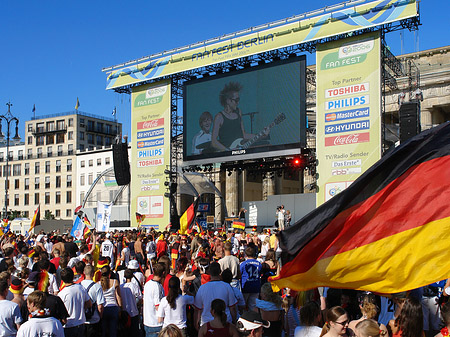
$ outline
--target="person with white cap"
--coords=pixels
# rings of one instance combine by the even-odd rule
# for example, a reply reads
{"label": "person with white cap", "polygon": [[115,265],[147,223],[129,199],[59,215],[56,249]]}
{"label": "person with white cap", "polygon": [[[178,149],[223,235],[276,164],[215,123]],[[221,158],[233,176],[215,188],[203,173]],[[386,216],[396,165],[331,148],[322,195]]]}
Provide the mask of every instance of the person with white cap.
{"label": "person with white cap", "polygon": [[241,336],[261,337],[263,333],[263,328],[270,328],[270,322],[262,319],[260,313],[253,311],[244,312],[237,322],[237,328]]}

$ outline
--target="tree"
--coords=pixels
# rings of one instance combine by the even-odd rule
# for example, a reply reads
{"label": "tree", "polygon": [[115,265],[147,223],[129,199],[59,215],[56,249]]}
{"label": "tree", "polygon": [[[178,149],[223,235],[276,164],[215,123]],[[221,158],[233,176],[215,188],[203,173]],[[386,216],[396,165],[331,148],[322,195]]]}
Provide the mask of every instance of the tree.
{"label": "tree", "polygon": [[45,213],[44,219],[47,220],[51,220],[55,219],[55,217],[51,212],[50,210],[46,210]]}

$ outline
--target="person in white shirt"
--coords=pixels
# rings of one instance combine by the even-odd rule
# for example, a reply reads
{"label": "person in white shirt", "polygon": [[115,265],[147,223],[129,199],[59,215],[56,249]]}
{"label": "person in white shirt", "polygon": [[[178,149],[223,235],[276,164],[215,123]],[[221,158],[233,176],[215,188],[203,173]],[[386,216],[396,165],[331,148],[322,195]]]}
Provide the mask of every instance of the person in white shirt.
{"label": "person in white shirt", "polygon": [[186,306],[194,303],[194,297],[187,295],[182,295],[180,287],[180,281],[178,277],[174,276],[169,280],[169,291],[167,296],[162,299],[160,305],[158,309],[158,321],[163,323],[163,327],[172,324],[176,325],[180,330],[184,331],[184,335],[186,335],[186,327],[187,329],[186,320]]}
{"label": "person in white shirt", "polygon": [[92,306],[91,310],[92,316],[90,317],[86,317],[85,328],[85,337],[99,337],[101,334],[101,324],[100,320],[103,313],[104,306],[106,302],[101,285],[93,281],[93,278],[95,271],[94,267],[90,265],[86,265],[84,269],[85,280],[81,281],[81,285],[85,288],[92,302]]}
{"label": "person in white shirt", "polygon": [[15,336],[22,320],[19,305],[6,299],[9,289],[8,280],[1,280],[0,283],[0,336]]}
{"label": "person in white shirt", "polygon": [[127,268],[133,271],[133,275],[132,282],[136,284],[142,292],[145,281],[145,277],[140,270],[139,262],[136,260],[130,260],[127,266]]}
{"label": "person in white shirt", "polygon": [[85,309],[91,307],[92,303],[86,289],[80,284],[73,284],[74,273],[71,268],[66,268],[61,271],[61,279],[64,283],[64,288],[57,294],[62,300],[69,314],[66,324],[64,326],[64,331],[65,337],[80,337],[84,335],[84,323],[86,322]]}
{"label": "person in white shirt", "polygon": [[211,128],[213,119],[211,113],[205,110],[200,116],[199,121],[199,125],[201,129],[193,138],[192,141],[191,154],[194,155],[198,155],[198,154],[211,152],[214,150],[211,146]]}
{"label": "person in white shirt", "polygon": [[161,301],[164,296],[164,290],[161,284],[165,277],[165,266],[161,263],[157,263],[154,267],[153,279],[147,282],[144,287],[143,312],[143,320],[146,337],[157,337],[160,330],[162,326],[162,323],[158,322],[157,315],[157,311]]}
{"label": "person in white shirt", "polygon": [[138,285],[132,282],[133,276],[133,271],[130,269],[126,269],[124,273],[125,283],[120,285],[120,289],[122,300],[122,307],[129,315],[131,319],[130,334],[132,336],[139,336],[139,315],[138,304],[140,305],[142,301],[142,293]]}
{"label": "person in white shirt", "polygon": [[234,287],[240,288],[240,283],[239,281],[241,276],[240,273],[240,264],[239,260],[236,256],[232,255],[232,245],[229,241],[224,244],[224,252],[225,256],[221,259],[218,262],[220,266],[222,271],[227,270],[225,269],[230,269],[232,273],[232,278],[231,286]]}
{"label": "person in white shirt", "polygon": [[110,233],[107,233],[105,239],[101,245],[100,252],[102,257],[110,257],[111,260],[110,265],[111,268],[114,268],[114,247],[113,243],[109,240],[110,238]]}
{"label": "person in white shirt", "polygon": [[46,296],[44,292],[40,291],[34,291],[27,297],[27,304],[28,310],[32,317],[20,327],[17,333],[17,337],[45,336],[60,337],[64,337],[64,330],[60,321],[53,317],[49,317],[45,309],[44,309],[46,302]]}
{"label": "person in white shirt", "polygon": [[196,310],[195,313],[194,326],[198,327],[214,319],[211,313],[211,302],[215,299],[220,299],[225,302],[226,306],[227,321],[231,323],[236,321],[236,308],[237,300],[232,289],[231,289],[230,285],[222,281],[220,275],[221,271],[219,263],[215,262],[210,264],[209,271],[211,279],[208,283],[201,285],[195,297],[194,305]]}

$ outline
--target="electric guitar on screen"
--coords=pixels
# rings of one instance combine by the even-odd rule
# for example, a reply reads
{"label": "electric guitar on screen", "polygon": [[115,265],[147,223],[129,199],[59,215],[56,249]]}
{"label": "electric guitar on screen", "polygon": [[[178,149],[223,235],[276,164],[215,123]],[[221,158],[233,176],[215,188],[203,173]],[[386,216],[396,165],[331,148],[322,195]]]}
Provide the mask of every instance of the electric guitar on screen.
{"label": "electric guitar on screen", "polygon": [[234,141],[233,142],[230,146],[230,150],[234,150],[245,149],[249,148],[253,144],[268,134],[268,132],[266,134],[265,130],[268,129],[269,132],[275,125],[277,125],[282,122],[286,119],[286,117],[284,113],[279,113],[271,124],[270,124],[251,139],[247,140],[242,139],[244,138],[239,138]]}

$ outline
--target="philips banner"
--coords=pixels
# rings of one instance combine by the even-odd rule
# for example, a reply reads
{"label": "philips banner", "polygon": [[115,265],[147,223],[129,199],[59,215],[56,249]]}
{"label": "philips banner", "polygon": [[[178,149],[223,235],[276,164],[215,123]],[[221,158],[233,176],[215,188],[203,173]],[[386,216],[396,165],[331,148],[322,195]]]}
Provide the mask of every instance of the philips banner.
{"label": "philips banner", "polygon": [[317,206],[327,201],[347,187],[380,158],[381,154],[381,101],[380,38],[378,32],[318,45],[316,55],[317,61],[316,65],[317,73],[316,81],[317,109],[317,119],[316,142],[319,178],[318,180],[319,192],[317,196]]}
{"label": "philips banner", "polygon": [[[131,214],[139,213],[146,216],[140,225],[146,227],[152,226],[163,230],[169,223],[170,204],[168,199],[163,196],[166,191],[164,184],[165,180],[164,170],[170,166],[170,148],[171,116],[170,112],[171,94],[171,87],[168,81],[160,82],[134,88],[132,94],[132,133],[133,137],[130,163],[131,169]],[[131,226],[138,226],[136,218],[131,217]]]}
{"label": "philips banner", "polygon": [[100,232],[105,232],[109,231],[110,225],[110,219],[111,215],[112,203],[103,203],[99,201],[97,203],[96,229]]}

